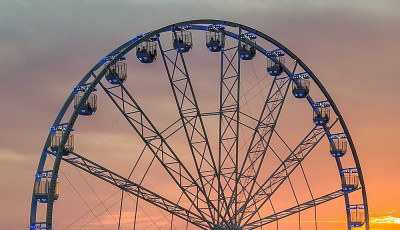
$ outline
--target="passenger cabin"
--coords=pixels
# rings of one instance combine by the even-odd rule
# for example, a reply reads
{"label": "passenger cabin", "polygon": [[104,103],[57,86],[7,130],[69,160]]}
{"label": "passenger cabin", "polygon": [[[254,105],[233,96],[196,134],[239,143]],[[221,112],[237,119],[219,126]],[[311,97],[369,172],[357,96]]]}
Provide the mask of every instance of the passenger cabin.
{"label": "passenger cabin", "polygon": [[156,60],[157,56],[157,46],[156,39],[158,38],[151,38],[148,40],[143,42],[137,46],[136,51],[136,55],[138,59],[141,63],[152,63]]}
{"label": "passenger cabin", "polygon": [[189,51],[192,47],[193,46],[192,39],[192,33],[189,31],[187,31],[187,28],[183,27],[176,27],[172,32],[173,48],[178,52],[185,53]]}
{"label": "passenger cabin", "polygon": [[[50,146],[51,152],[52,150],[54,154],[57,154],[57,150],[58,150],[61,144],[63,135],[67,129],[67,127],[63,126],[59,125],[61,126],[55,126],[51,127],[50,142]],[[69,135],[62,151],[62,155],[69,155],[74,149],[74,138],[73,134],[69,134]]]}
{"label": "passenger cabin", "polygon": [[295,98],[305,98],[309,94],[310,86],[310,81],[308,80],[310,77],[310,75],[306,72],[302,72],[304,73],[298,73],[293,75],[292,80],[293,78],[292,92]]}
{"label": "passenger cabin", "polygon": [[313,116],[313,121],[315,125],[321,126],[325,125],[329,122],[330,118],[330,113],[329,104],[324,102],[317,102],[319,103],[314,103]]}
{"label": "passenger cabin", "polygon": [[[40,174],[36,174],[35,179],[36,179],[34,183],[34,192],[33,190],[34,196],[38,202],[45,203],[47,203],[50,188],[50,184],[52,175],[47,173],[49,173],[49,171],[47,171]],[[54,201],[58,199],[59,195],[59,184],[57,181],[56,184],[54,196]]]}
{"label": "passenger cabin", "polygon": [[221,51],[224,47],[225,43],[225,37],[223,33],[223,32],[225,28],[221,25],[211,25],[207,27],[206,36],[206,46],[209,51],[213,52],[217,52]]}
{"label": "passenger cabin", "polygon": [[292,92],[295,98],[305,98],[309,93],[310,85],[310,81],[306,79],[299,79],[297,84],[294,80],[292,86]]}
{"label": "passenger cabin", "polygon": [[[78,114],[88,116],[94,114],[97,110],[97,95],[93,92],[91,92],[88,97],[83,103],[79,109],[78,107]],[[77,109],[78,105],[84,94],[87,90],[89,85],[83,85],[81,86],[76,86],[74,89],[75,96],[74,99],[74,109]]]}
{"label": "passenger cabin", "polygon": [[330,140],[330,151],[332,156],[335,157],[341,157],[345,155],[347,151],[347,144],[346,135],[342,134],[334,134],[336,135],[331,135]]}
{"label": "passenger cabin", "polygon": [[274,58],[267,59],[267,71],[270,75],[275,77],[280,75],[284,72],[285,60],[283,56],[277,56]]}
{"label": "passenger cabin", "polygon": [[244,60],[251,60],[255,57],[256,53],[256,41],[255,41],[257,37],[255,34],[251,33],[244,33],[246,34],[242,34],[240,38],[241,40],[241,44],[239,48],[239,54],[241,59]]}
{"label": "passenger cabin", "polygon": [[106,80],[111,84],[117,84],[125,82],[127,78],[127,64],[121,60],[119,61],[118,61],[114,64],[110,66],[106,73]]}
{"label": "passenger cabin", "polygon": [[365,223],[365,209],[363,204],[359,204],[357,205],[351,205],[348,207],[350,214],[350,219],[349,226],[352,227],[362,227]]}
{"label": "passenger cabin", "polygon": [[357,170],[352,168],[353,169],[343,169],[341,175],[342,173],[342,187],[343,191],[352,191],[358,188],[359,186],[359,179],[358,172]]}

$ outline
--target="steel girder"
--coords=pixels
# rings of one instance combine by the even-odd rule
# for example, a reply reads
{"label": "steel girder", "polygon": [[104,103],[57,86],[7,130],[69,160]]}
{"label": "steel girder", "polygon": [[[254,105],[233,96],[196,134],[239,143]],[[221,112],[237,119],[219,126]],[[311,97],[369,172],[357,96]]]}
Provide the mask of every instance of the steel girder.
{"label": "steel girder", "polygon": [[[62,160],[107,182],[117,187],[126,192],[136,196],[143,200],[164,210],[170,213],[203,229],[207,229],[211,224],[208,220],[193,212],[184,208],[165,198],[138,184],[86,158],[72,151],[69,156],[62,157]],[[52,152],[48,151],[48,154],[53,154]]]}

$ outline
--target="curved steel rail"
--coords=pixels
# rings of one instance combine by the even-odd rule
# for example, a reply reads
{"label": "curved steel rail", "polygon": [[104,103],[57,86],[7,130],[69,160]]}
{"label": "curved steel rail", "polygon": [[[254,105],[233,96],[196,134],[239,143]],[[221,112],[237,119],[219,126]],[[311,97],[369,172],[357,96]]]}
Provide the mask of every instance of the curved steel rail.
{"label": "curved steel rail", "polygon": [[[365,211],[365,226],[367,230],[369,229],[369,219],[368,208],[365,184],[360,163],[353,141],[343,118],[333,100],[325,88],[313,72],[305,65],[303,61],[299,58],[290,50],[276,40],[261,32],[250,27],[240,24],[221,20],[205,19],[203,20],[193,20],[172,24],[150,32],[139,38],[137,37],[125,43],[100,60],[81,80],[78,85],[86,83],[93,75],[95,77],[82,97],[78,105],[72,114],[67,125],[67,129],[64,133],[53,166],[51,183],[48,197],[46,217],[46,229],[52,229],[52,222],[53,202],[56,182],[62,158],[62,154],[63,148],[78,116],[78,108],[84,103],[106,73],[107,69],[142,42],[154,36],[164,32],[170,31],[175,27],[189,25],[194,27],[191,29],[206,30],[206,26],[195,26],[205,24],[220,24],[231,27],[241,29],[253,33],[271,43],[282,50],[294,60],[302,68],[309,74],[311,78],[321,91],[333,109],[339,121],[346,136],[351,149],[360,180],[362,194]],[[60,111],[53,124],[54,125],[59,125],[74,98],[74,92],[72,91]],[[46,161],[47,154],[47,150],[50,145],[50,132],[44,146],[37,170],[38,174],[42,172]],[[31,225],[36,223],[36,217],[37,201],[33,194],[31,205],[31,214],[30,221]],[[105,66],[96,77],[93,73],[106,63],[106,58],[113,58]],[[346,209],[350,206],[348,195],[344,194],[345,197]],[[261,47],[257,45],[257,49],[266,56],[266,51]],[[342,171],[340,159],[336,158],[339,170]],[[234,33],[226,34],[231,37],[238,38]],[[286,68],[285,71],[289,76],[290,71]],[[347,211],[348,217],[348,223],[350,218],[348,209]],[[309,96],[308,101],[312,104],[312,100]],[[348,226],[349,230],[352,227]]]}

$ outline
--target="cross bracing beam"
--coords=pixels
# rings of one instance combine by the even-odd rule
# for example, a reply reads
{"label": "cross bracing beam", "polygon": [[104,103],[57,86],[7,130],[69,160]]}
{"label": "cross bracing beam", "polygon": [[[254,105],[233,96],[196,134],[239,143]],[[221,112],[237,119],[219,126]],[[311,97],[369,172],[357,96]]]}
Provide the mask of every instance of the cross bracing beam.
{"label": "cross bracing beam", "polygon": [[[236,183],[241,185],[242,189],[239,190],[237,199],[241,206],[249,199],[252,191],[267,150],[274,130],[277,122],[289,88],[290,77],[286,76],[282,77],[278,76],[274,78],[272,83],[265,102],[252,137]],[[244,213],[240,211],[236,213],[241,221]]]}
{"label": "cross bracing beam", "polygon": [[[263,226],[277,221],[281,219],[300,212],[305,210],[319,205],[337,198],[344,196],[346,193],[341,189],[336,191],[308,201],[292,207],[287,209],[268,216],[262,218],[247,224],[242,228],[245,230],[257,229]],[[352,192],[356,191],[357,190],[353,190]]]}
{"label": "cross bracing beam", "polygon": [[[232,225],[236,225],[237,219],[231,217],[237,205],[236,198],[235,200],[237,188],[230,185],[231,180],[236,181],[237,177],[239,145],[239,125],[240,95],[240,62],[239,47],[241,47],[241,41],[239,38],[237,46],[230,48],[235,53],[229,58],[226,53],[227,49],[223,48],[221,51],[220,75],[219,110],[219,124],[218,157],[218,174],[216,175],[219,181],[224,184],[224,187],[219,189],[220,193],[225,194],[225,201],[235,199],[231,202],[224,207],[219,206],[217,209],[231,220]],[[241,30],[239,28],[239,34],[241,34]],[[223,32],[221,36],[225,36]]]}
{"label": "cross bracing beam", "polygon": [[[213,180],[207,180],[207,178],[211,177],[217,173],[217,169],[214,158],[207,135],[204,124],[197,101],[192,85],[189,73],[185,61],[183,53],[179,51],[177,52],[173,51],[175,58],[170,58],[167,53],[163,50],[161,41],[158,39],[159,48],[174,97],[184,129],[197,174],[196,178],[209,199],[213,196],[218,198],[219,194],[217,188],[220,187],[218,183],[215,185]],[[201,209],[207,209],[215,223],[215,216],[219,215],[214,203],[210,199],[209,202],[199,204]],[[173,32],[176,38],[176,33],[174,30]]]}
{"label": "cross bracing beam", "polygon": [[243,225],[246,225],[260,208],[266,203],[280,186],[301,163],[309,154],[325,135],[327,130],[328,131],[337,123],[338,119],[337,119],[328,127],[314,126],[310,132],[306,136],[288,156],[267,179],[261,185],[251,196],[249,200],[248,200],[239,208],[238,213],[242,213],[243,218],[244,222]]}
{"label": "cross bracing beam", "polygon": [[[197,204],[202,203],[209,203],[209,200],[204,189],[191,174],[187,168],[182,162],[174,151],[167,142],[165,138],[157,129],[130,93],[121,82],[119,83],[121,91],[121,96],[116,97],[117,94],[112,92],[100,82],[99,84],[102,88],[139,136],[156,158],[168,174],[173,180],[203,218],[210,217],[204,210],[200,209]],[[122,102],[123,107],[117,102]]]}
{"label": "cross bracing beam", "polygon": [[[245,121],[247,120],[242,119],[238,121],[237,120],[235,117],[232,117],[232,122],[239,122],[239,125],[247,129],[254,131],[256,130],[256,127],[252,126],[254,125],[247,122]],[[216,116],[222,113],[218,111],[215,112],[207,112],[200,114],[203,116],[201,117],[212,116]],[[239,113],[240,115],[245,117],[252,121],[257,122],[258,122],[258,120],[246,113],[239,111]],[[263,125],[266,126],[266,123],[264,123],[261,121],[260,121],[262,126]],[[223,113],[222,114],[223,116],[227,116]]]}
{"label": "cross bracing beam", "polygon": [[[207,229],[211,224],[208,220],[195,213],[180,206],[175,203],[128,179],[76,153],[71,151],[70,155],[62,157],[62,160],[74,166],[111,184],[147,202],[164,210],[173,215],[177,216],[182,219],[189,222],[198,227],[203,229]],[[54,154],[50,151],[46,151],[52,155]]]}
{"label": "cross bracing beam", "polygon": [[[171,26],[186,25],[190,24],[195,28],[197,24],[209,24],[211,23],[216,24],[220,23],[232,27],[240,27],[244,29],[254,33],[278,47],[282,49],[294,59],[299,62],[302,67],[310,74],[312,78],[325,96],[326,96],[327,100],[333,103],[333,108],[335,112],[338,116],[346,134],[348,134],[348,131],[344,122],[337,108],[334,104],[331,98],[328,93],[323,86],[316,77],[302,61],[288,49],[278,42],[266,35],[261,32],[240,24],[229,22],[217,20],[196,20],[192,21],[188,21],[175,24],[167,26],[149,33],[145,36],[152,36],[166,31],[170,31]],[[120,50],[118,51],[112,52],[116,55],[123,51],[123,55],[127,53],[124,49],[129,46],[130,47],[135,47],[137,43],[135,39],[128,42],[116,50]],[[349,144],[352,149],[353,155],[356,161],[356,165],[359,170],[360,167],[356,153],[352,142],[349,136]],[[361,172],[360,170],[360,180],[363,187],[363,196],[365,205],[367,208],[367,201],[365,192],[365,188]],[[56,120],[54,124],[58,124],[57,120],[63,116],[65,111],[64,106],[62,110]],[[93,68],[97,69],[104,63],[99,63]],[[76,118],[73,118],[70,122],[72,126]],[[368,217],[368,209],[366,208],[365,216]],[[52,212],[48,210],[47,215],[51,216]],[[55,165],[57,166],[55,172],[58,173],[58,167],[57,162]],[[368,218],[367,218],[366,228],[368,228]],[[52,184],[54,184],[56,180],[52,180]],[[71,97],[67,100],[71,101]],[[89,73],[86,75],[90,75],[90,71]],[[39,166],[39,169],[43,168]],[[204,26],[198,26],[201,27],[206,27]],[[52,202],[49,203],[52,205]],[[49,225],[51,225],[51,221]],[[50,190],[53,191],[53,189]]]}

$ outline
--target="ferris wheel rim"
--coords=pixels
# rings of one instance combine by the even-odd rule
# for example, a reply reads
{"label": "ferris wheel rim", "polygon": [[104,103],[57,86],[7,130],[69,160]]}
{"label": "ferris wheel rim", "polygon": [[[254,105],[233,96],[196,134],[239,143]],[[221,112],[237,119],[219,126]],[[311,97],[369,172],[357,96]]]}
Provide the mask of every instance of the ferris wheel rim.
{"label": "ferris wheel rim", "polygon": [[[105,57],[113,56],[112,60],[106,65],[108,67],[115,63],[126,54],[132,50],[143,41],[154,35],[170,31],[171,28],[184,25],[211,24],[221,24],[232,27],[238,27],[257,35],[285,51],[289,56],[293,59],[305,70],[309,73],[312,79],[324,95],[329,102],[334,111],[337,116],[342,127],[347,136],[350,147],[352,150],[353,157],[360,177],[361,188],[363,192],[363,200],[365,207],[366,216],[368,217],[368,209],[367,200],[365,189],[365,185],[361,168],[356,150],[350,134],[344,121],[338,109],[333,100],[325,88],[312,71],[294,53],[274,39],[265,34],[250,27],[240,24],[228,21],[208,19],[202,20],[190,20],[172,24],[150,32],[138,39],[129,41],[119,47]],[[73,100],[73,93],[72,91],[56,119],[53,125],[57,125],[65,115],[65,111]],[[100,67],[104,64],[104,60],[102,59],[83,77],[79,84],[86,82],[92,75],[95,69]],[[98,84],[105,74],[106,67],[97,75],[98,81],[96,84],[92,84],[96,81],[92,82],[90,86],[93,90],[94,86]],[[70,130],[78,116],[75,108],[74,114],[71,117],[70,122],[68,122],[68,130]],[[42,160],[44,153],[41,158],[37,171],[39,173],[43,168],[44,161]],[[48,148],[50,134],[49,133],[44,149]],[[366,218],[366,226],[368,226],[368,218]],[[33,209],[32,207],[31,212],[32,214]],[[89,94],[92,91],[88,91]],[[76,117],[73,120],[72,117]],[[60,150],[63,146],[60,146]]]}

